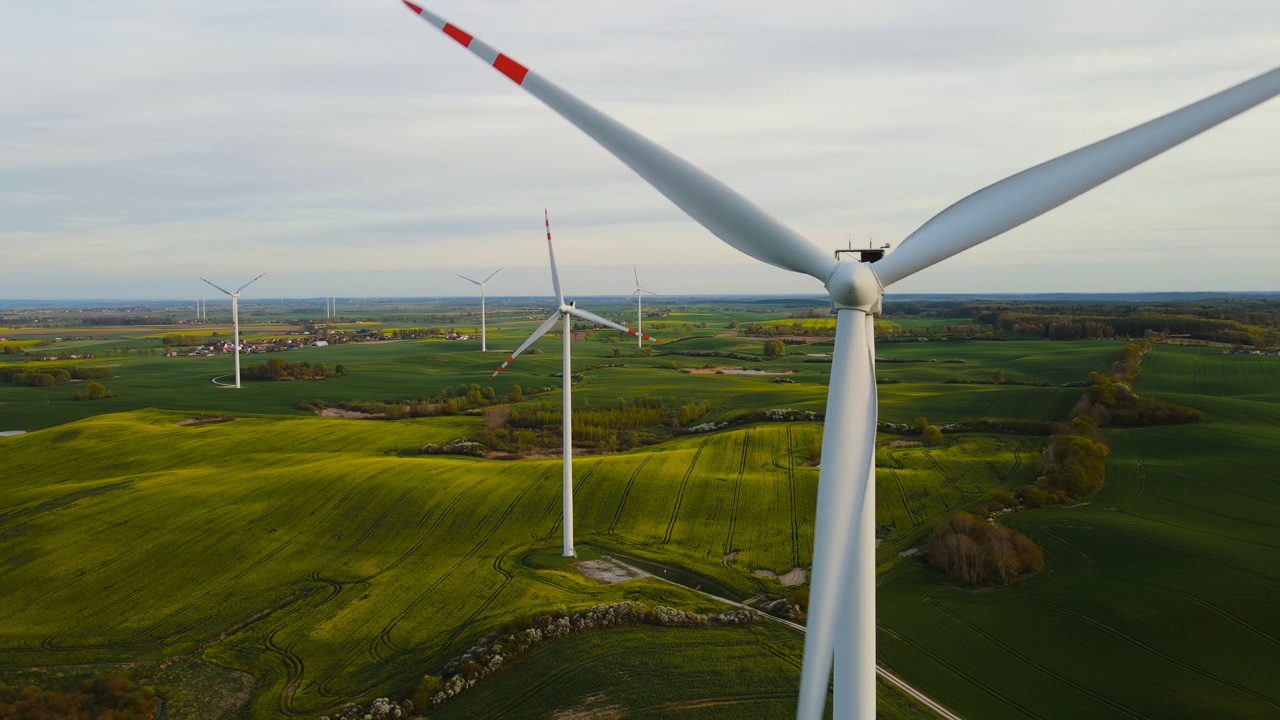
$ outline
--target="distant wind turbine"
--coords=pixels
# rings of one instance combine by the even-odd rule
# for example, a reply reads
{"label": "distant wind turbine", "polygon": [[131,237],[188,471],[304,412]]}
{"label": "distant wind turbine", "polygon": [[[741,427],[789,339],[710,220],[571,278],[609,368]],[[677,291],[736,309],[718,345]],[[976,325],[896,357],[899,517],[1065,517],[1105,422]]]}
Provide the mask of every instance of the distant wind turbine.
{"label": "distant wind turbine", "polygon": [[233,322],[233,346],[235,358],[235,388],[239,389],[241,385],[240,352],[240,342],[238,316],[238,302],[241,291],[265,275],[267,273],[263,273],[243,285],[234,292],[228,291],[206,279],[200,278],[206,283],[231,297]]}
{"label": "distant wind turbine", "polygon": [[815,278],[828,290],[836,323],[817,495],[809,609],[797,716],[802,720],[822,718],[834,663],[834,718],[875,718],[876,639],[874,462],[877,407],[873,321],[881,313],[884,288],[1027,222],[1215,126],[1280,94],[1280,67],[1150,121],[1028,169],[975,192],[935,215],[900,243],[897,251],[885,257],[882,249],[860,251],[860,262],[841,261],[771,216],[731,188],[434,13],[403,0],[412,11],[486,62],[601,145],[697,222],[727,244],[759,261]]}
{"label": "distant wind turbine", "polygon": [[500,267],[482,281],[478,281],[459,274],[458,276],[480,287],[481,297],[481,308],[482,352],[487,352],[486,310],[485,306],[486,300],[486,284],[504,268]]}
{"label": "distant wind turbine", "polygon": [[570,350],[572,330],[570,317],[574,316],[596,324],[616,329],[624,333],[639,335],[638,331],[576,307],[574,302],[565,303],[561,290],[549,226],[549,217],[544,209],[544,221],[546,228],[552,281],[558,304],[557,308],[502,364],[492,375],[491,380],[507,368],[509,364],[525,350],[549,331],[559,319],[563,318],[563,355],[562,370],[563,400],[562,422],[563,444],[563,545],[562,556],[567,557],[576,557],[573,541],[572,449],[571,392],[571,355]]}
{"label": "distant wind turbine", "polygon": [[642,303],[643,295],[646,294],[657,296],[658,293],[643,289],[638,278],[638,269],[633,265],[633,271],[635,275],[636,284],[636,288],[631,297],[635,298],[637,302],[637,323],[636,327],[637,333],[637,346],[642,348],[643,336],[639,333],[642,333]]}

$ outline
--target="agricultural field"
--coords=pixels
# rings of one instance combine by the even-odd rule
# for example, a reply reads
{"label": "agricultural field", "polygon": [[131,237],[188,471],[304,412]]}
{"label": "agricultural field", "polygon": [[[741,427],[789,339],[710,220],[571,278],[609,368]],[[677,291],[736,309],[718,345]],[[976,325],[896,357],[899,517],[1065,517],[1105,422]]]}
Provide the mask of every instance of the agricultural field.
{"label": "agricultural field", "polygon": [[[327,381],[249,382],[238,393],[210,382],[231,372],[230,356],[165,358],[135,351],[158,347],[169,326],[40,331],[91,338],[46,345],[51,352],[134,347],[134,353],[91,361],[112,366],[111,399],[77,403],[75,382],[45,389],[0,384],[0,429],[29,433],[0,439],[4,468],[0,515],[0,681],[24,682],[130,663],[154,679],[174,716],[311,717],[378,695],[403,696],[484,634],[522,617],[626,599],[704,612],[724,609],[708,596],[653,577],[608,586],[585,577],[559,558],[559,459],[494,460],[409,455],[415,448],[475,433],[484,419],[464,416],[390,421],[317,418],[297,402],[423,397],[464,382],[484,385],[499,362],[545,315],[529,304],[499,308],[490,318],[490,354],[479,354],[479,341],[405,340],[302,349],[271,357],[346,367],[346,376]],[[881,659],[887,666],[964,717],[1258,717],[1280,711],[1273,683],[1280,625],[1276,463],[1280,437],[1280,358],[1160,345],[1146,357],[1135,390],[1204,410],[1210,421],[1201,425],[1112,430],[1108,485],[1087,504],[1011,515],[1005,520],[1044,548],[1047,570],[1011,587],[970,592],[950,585],[914,557],[938,519],[1038,477],[1043,436],[951,432],[932,448],[895,434],[877,438],[877,520]],[[790,595],[777,578],[810,562],[820,422],[738,423],[716,432],[684,435],[640,450],[575,459],[575,521],[581,557],[616,556],[679,583],[734,600]],[[743,706],[784,717],[794,705],[801,635],[765,621],[745,627],[635,628],[568,638],[537,651],[440,709],[438,717],[501,717],[520,709],[533,716],[627,708],[633,716],[742,716]],[[605,407],[642,393],[711,403],[705,422],[729,421],[764,408],[824,411],[830,344],[789,345],[787,356],[764,360],[763,339],[733,335],[728,322],[784,320],[786,307],[686,306],[644,323],[663,343],[646,355],[612,331],[589,331],[574,340],[575,405]],[[1109,366],[1120,341],[948,340],[879,343],[882,421],[1063,420],[1084,389],[1065,386]],[[559,404],[559,339],[548,336],[492,383],[500,394],[520,384],[527,399]],[[881,684],[883,717],[930,717],[905,696]],[[439,319],[407,312],[404,319],[362,319],[372,327],[426,327]],[[248,337],[282,332],[272,323],[245,326]],[[610,316],[635,319],[621,304]]]}
{"label": "agricultural field", "polygon": [[1112,448],[1106,488],[1087,505],[1012,515],[1007,523],[1035,539],[1044,549],[1048,570],[1008,589],[972,592],[942,585],[920,565],[904,564],[887,576],[880,589],[880,651],[885,661],[965,717],[1152,717],[1270,717],[1280,712],[1280,694],[1275,683],[1280,642],[1280,478],[1280,357],[1224,356],[1209,348],[1160,345],[1146,357],[1135,390],[1204,410],[1210,421],[1197,425],[1108,431]]}

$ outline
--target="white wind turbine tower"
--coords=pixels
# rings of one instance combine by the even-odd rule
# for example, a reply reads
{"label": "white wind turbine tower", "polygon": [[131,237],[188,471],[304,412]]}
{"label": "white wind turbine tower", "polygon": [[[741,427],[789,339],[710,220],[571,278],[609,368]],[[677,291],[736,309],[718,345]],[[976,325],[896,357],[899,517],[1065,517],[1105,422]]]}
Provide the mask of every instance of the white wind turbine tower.
{"label": "white wind turbine tower", "polygon": [[857,263],[835,259],[719,181],[438,16],[404,0],[410,9],[498,70],[604,147],[700,224],[729,245],[765,263],[814,277],[827,288],[837,320],[820,467],[809,612],[798,711],[800,720],[821,719],[835,656],[834,711],[835,718],[875,718],[874,445],[877,419],[873,319],[879,313],[885,287],[1041,215],[1161,153],[1279,94],[1280,67],[1151,121],[1033,167],[973,193],[934,216],[900,243],[897,251],[872,266],[882,253],[868,249]]}
{"label": "white wind turbine tower", "polygon": [[631,297],[635,298],[637,302],[637,346],[642,348],[643,336],[639,333],[642,333],[642,306],[643,296],[646,294],[657,296],[658,293],[643,289],[638,278],[638,269],[633,265],[636,282],[636,288]]}
{"label": "white wind turbine tower", "polygon": [[565,303],[561,291],[549,224],[549,218],[544,209],[552,281],[558,304],[557,308],[501,365],[492,375],[491,380],[507,368],[509,364],[525,350],[549,331],[559,319],[563,318],[562,398],[563,402],[562,420],[563,448],[563,514],[562,519],[563,541],[562,557],[576,557],[573,541],[572,449],[571,390],[571,316],[576,317],[629,334],[640,335],[638,331],[576,307],[574,302]]}
{"label": "white wind turbine tower", "polygon": [[487,352],[487,333],[486,326],[485,293],[487,283],[503,269],[501,266],[482,281],[478,281],[459,274],[459,277],[480,287],[481,296],[482,344],[482,352]]}
{"label": "white wind turbine tower", "polygon": [[263,273],[243,285],[234,292],[228,291],[205,279],[201,278],[206,283],[231,297],[233,326],[233,347],[235,358],[235,382],[234,387],[238,390],[241,386],[240,355],[240,342],[238,316],[238,302],[241,291],[265,275]]}

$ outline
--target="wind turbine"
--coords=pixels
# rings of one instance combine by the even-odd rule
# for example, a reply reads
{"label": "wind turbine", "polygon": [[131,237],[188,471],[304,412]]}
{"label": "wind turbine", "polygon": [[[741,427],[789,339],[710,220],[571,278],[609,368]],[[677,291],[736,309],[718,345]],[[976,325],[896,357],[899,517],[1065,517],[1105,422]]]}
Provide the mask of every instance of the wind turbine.
{"label": "wind turbine", "polygon": [[642,288],[638,276],[638,269],[633,265],[636,282],[636,290],[632,293],[631,297],[635,297],[637,301],[637,346],[642,347],[643,336],[639,334],[642,330],[642,303],[643,295],[646,294],[657,296],[659,294]]}
{"label": "wind turbine", "polygon": [[485,299],[485,292],[486,284],[504,268],[500,267],[482,281],[477,281],[462,275],[458,276],[480,287],[482,309],[481,307],[482,333],[482,352],[487,352],[487,341]]}
{"label": "wind turbine", "polygon": [[239,328],[238,317],[238,301],[241,291],[265,275],[263,273],[243,285],[234,292],[228,291],[202,277],[201,279],[209,285],[231,297],[233,326],[233,346],[235,357],[235,388],[239,389],[241,385]]}
{"label": "wind turbine", "polygon": [[1280,67],[1156,119],[1028,169],[975,192],[940,212],[902,241],[894,254],[865,250],[857,263],[832,257],[727,186],[435,14],[403,0],[413,12],[482,59],[600,144],[696,221],[731,246],[763,262],[814,277],[827,288],[837,320],[820,468],[808,619],[798,710],[800,720],[821,719],[835,655],[834,712],[835,718],[875,718],[874,445],[877,418],[873,326],[885,289],[898,281],[1031,220],[1167,150],[1279,94]]}
{"label": "wind turbine", "polygon": [[[509,364],[525,350],[549,331],[559,319],[563,318],[562,398],[563,402],[562,420],[563,448],[563,515],[562,520],[563,540],[562,557],[576,557],[573,541],[572,451],[571,390],[571,357],[570,350],[572,329],[570,317],[573,316],[629,334],[640,335],[638,331],[576,307],[574,302],[565,303],[561,291],[549,224],[549,218],[544,211],[552,281],[558,304],[557,308],[501,365],[492,375],[491,380],[507,368]],[[647,339],[654,339],[643,335]]]}

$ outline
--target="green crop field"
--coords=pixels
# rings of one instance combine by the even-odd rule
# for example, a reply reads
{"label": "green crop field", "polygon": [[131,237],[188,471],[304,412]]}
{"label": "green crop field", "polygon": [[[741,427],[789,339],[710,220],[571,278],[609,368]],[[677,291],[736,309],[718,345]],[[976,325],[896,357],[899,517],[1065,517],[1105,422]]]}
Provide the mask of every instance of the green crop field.
{"label": "green crop field", "polygon": [[[474,340],[364,343],[291,351],[282,358],[345,365],[347,376],[322,382],[247,383],[238,393],[210,382],[230,373],[230,358],[110,357],[112,399],[72,401],[77,383],[40,389],[0,384],[0,428],[32,431],[0,440],[0,681],[21,681],[130,663],[155,676],[175,716],[198,716],[207,696],[247,698],[244,717],[315,716],[376,695],[401,695],[487,632],[526,615],[627,599],[706,612],[723,607],[705,596],[652,578],[607,585],[586,578],[559,559],[559,459],[511,461],[401,456],[404,451],[478,431],[481,417],[375,421],[317,418],[293,406],[300,401],[421,397],[461,383],[481,383],[543,313],[511,308],[493,319],[487,356]],[[952,587],[911,557],[940,517],[1036,479],[1044,437],[958,432],[932,448],[888,434],[879,438],[877,484],[880,657],[890,668],[965,717],[1259,717],[1280,712],[1274,657],[1280,648],[1279,478],[1280,358],[1222,355],[1205,348],[1160,346],[1146,357],[1136,391],[1200,408],[1210,416],[1202,425],[1112,431],[1109,485],[1087,505],[1017,514],[1006,519],[1045,548],[1047,570],[1013,587],[975,592]],[[575,530],[583,558],[611,554],[715,594],[737,599],[790,593],[773,577],[810,563],[817,468],[804,463],[822,436],[819,422],[745,424],[620,454],[575,459]],[[763,622],[748,627],[636,628],[570,638],[545,647],[440,709],[438,717],[542,716],[623,707],[634,716],[786,716],[794,705],[801,638],[794,630]],[[829,344],[789,347],[790,355],[765,362],[664,353],[677,350],[761,356],[764,339],[718,335],[726,323],[783,319],[787,313],[695,308],[667,317],[667,326],[709,323],[640,357],[632,340],[598,331],[574,342],[575,404],[605,406],[640,393],[711,402],[710,422],[768,408],[824,410]],[[1063,419],[1083,390],[1066,386],[1110,365],[1116,341],[951,341],[881,343],[879,367],[882,420]],[[548,337],[493,383],[500,393],[519,383],[530,399],[558,403],[560,359],[558,339]],[[117,328],[90,339],[52,344],[49,351],[160,346],[161,329]],[[906,697],[881,686],[881,710],[885,717],[928,717]],[[689,374],[679,370],[739,366],[787,375]],[[178,424],[205,413],[237,417],[221,424]],[[953,384],[989,380],[998,372],[1025,385]]]}
{"label": "green crop field", "polygon": [[1271,717],[1280,712],[1276,657],[1280,647],[1280,482],[1280,358],[1251,356],[1223,356],[1205,348],[1161,346],[1147,356],[1135,389],[1203,409],[1210,421],[1200,425],[1110,431],[1112,450],[1107,487],[1087,505],[1010,516],[1008,523],[1032,536],[1045,549],[1048,571],[1012,588],[977,593],[946,586],[918,565],[904,564],[880,588],[880,652],[887,662],[964,716],[1068,718],[1091,717]]}

